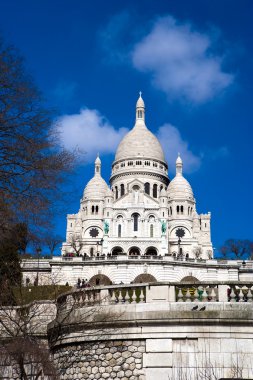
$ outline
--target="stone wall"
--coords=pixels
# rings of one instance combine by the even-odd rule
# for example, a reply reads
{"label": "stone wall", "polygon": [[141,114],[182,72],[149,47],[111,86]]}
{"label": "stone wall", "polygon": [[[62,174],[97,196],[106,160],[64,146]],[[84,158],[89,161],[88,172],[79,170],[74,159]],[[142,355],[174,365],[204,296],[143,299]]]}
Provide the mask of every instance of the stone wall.
{"label": "stone wall", "polygon": [[133,380],[144,380],[145,378],[143,368],[143,354],[145,351],[145,340],[118,340],[116,341],[104,341],[93,343],[86,343],[59,348],[54,351],[54,359],[57,367],[61,374],[61,379],[65,380],[80,379],[110,379]]}
{"label": "stone wall", "polygon": [[[103,329],[93,325],[98,320],[95,305],[94,321],[88,325],[82,320],[88,306],[81,306],[71,311],[68,321],[71,325],[71,329],[66,329],[57,339],[51,347],[57,367],[61,372],[61,380],[80,379],[169,380],[208,379],[213,380],[224,378],[236,378],[253,379],[253,302],[163,302],[151,299],[146,303],[104,305],[99,311],[103,316],[108,308],[110,314],[116,313],[117,317],[112,324],[102,323]],[[54,330],[54,322],[48,328]],[[60,315],[64,310],[58,309]]]}
{"label": "stone wall", "polygon": [[180,282],[184,277],[192,276],[201,281],[252,281],[253,261],[247,261],[244,266],[242,261],[230,260],[226,261],[208,260],[182,261],[176,261],[170,256],[151,258],[141,256],[136,258],[129,256],[117,256],[115,257],[95,257],[91,259],[83,261],[81,257],[55,257],[50,261],[46,262],[46,260],[40,261],[39,266],[37,260],[26,260],[22,262],[23,279],[29,278],[32,285],[39,272],[39,284],[57,284],[65,285],[67,281],[71,286],[76,285],[78,278],[90,280],[94,276],[99,274],[107,276],[113,284],[117,284],[121,283],[128,284],[135,281],[136,277],[142,274],[147,274],[152,275],[157,282]]}

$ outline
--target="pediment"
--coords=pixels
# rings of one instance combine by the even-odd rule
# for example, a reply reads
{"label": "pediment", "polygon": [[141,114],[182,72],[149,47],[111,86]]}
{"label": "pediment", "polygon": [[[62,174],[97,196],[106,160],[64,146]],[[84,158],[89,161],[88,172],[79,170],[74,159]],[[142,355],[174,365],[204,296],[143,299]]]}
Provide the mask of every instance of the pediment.
{"label": "pediment", "polygon": [[144,183],[141,181],[137,179],[133,179],[132,181],[127,184],[127,192],[131,192],[134,186],[138,186],[140,187],[140,191],[143,191]]}
{"label": "pediment", "polygon": [[[114,206],[121,208],[124,208],[138,206],[143,206],[144,208],[149,207],[153,208],[152,207],[156,208],[160,206],[158,200],[154,199],[150,196],[142,192],[134,193],[136,192],[131,192],[126,194],[122,197],[118,199],[113,202]],[[133,180],[134,184],[137,182]]]}

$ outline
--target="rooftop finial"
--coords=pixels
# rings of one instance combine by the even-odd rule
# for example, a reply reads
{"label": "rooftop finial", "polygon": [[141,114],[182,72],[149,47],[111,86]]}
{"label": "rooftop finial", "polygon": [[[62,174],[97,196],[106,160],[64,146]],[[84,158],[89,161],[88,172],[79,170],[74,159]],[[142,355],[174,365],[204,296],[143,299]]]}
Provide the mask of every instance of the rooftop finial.
{"label": "rooftop finial", "polygon": [[176,162],[176,174],[182,175],[182,170],[183,164],[182,160],[180,156],[180,153],[178,153],[178,156]]}
{"label": "rooftop finial", "polygon": [[101,161],[99,157],[99,153],[98,152],[97,157],[95,161],[95,174],[100,174],[101,172]]}
{"label": "rooftop finial", "polygon": [[136,121],[142,120],[143,122],[145,119],[145,105],[142,97],[142,93],[140,90],[139,95],[139,97],[136,104]]}

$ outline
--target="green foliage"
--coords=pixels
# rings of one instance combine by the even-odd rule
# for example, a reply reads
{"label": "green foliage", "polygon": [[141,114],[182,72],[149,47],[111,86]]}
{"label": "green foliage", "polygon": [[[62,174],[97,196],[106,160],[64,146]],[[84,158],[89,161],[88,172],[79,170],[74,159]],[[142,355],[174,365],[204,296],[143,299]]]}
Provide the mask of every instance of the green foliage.
{"label": "green foliage", "polygon": [[0,301],[0,305],[10,304],[14,304],[15,302],[12,291],[12,286],[20,286],[22,277],[21,273],[20,260],[18,249],[18,241],[17,237],[15,233],[15,228],[7,232],[4,236],[1,236],[0,243],[0,284],[1,290]]}
{"label": "green foliage", "polygon": [[69,286],[53,285],[46,285],[44,286],[37,286],[17,287],[13,287],[12,291],[14,296],[15,301],[17,305],[24,305],[37,300],[54,300],[60,295],[71,290],[73,288]]}

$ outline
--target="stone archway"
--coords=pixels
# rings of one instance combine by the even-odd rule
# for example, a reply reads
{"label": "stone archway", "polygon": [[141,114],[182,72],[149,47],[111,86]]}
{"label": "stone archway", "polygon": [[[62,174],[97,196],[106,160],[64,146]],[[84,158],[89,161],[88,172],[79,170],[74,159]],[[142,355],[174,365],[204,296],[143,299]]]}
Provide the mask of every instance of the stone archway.
{"label": "stone archway", "polygon": [[144,273],[139,275],[134,279],[135,280],[131,283],[148,283],[157,282],[156,278],[152,275],[147,273]]}
{"label": "stone archway", "polygon": [[116,256],[122,254],[123,254],[123,249],[121,247],[117,246],[118,247],[113,247],[113,249],[111,251],[112,256]]}
{"label": "stone archway", "polygon": [[128,255],[131,256],[139,256],[140,254],[140,250],[139,248],[134,246],[133,248],[132,246],[129,250]]}
{"label": "stone archway", "polygon": [[91,286],[96,286],[107,285],[111,285],[112,283],[112,282],[108,276],[102,274],[98,274],[93,276],[92,276],[88,282],[90,285]]}
{"label": "stone archway", "polygon": [[180,280],[180,282],[184,282],[195,283],[200,283],[200,279],[199,281],[196,277],[192,276],[186,276]]}
{"label": "stone archway", "polygon": [[145,255],[150,256],[157,256],[157,249],[154,247],[148,247],[145,252]]}

